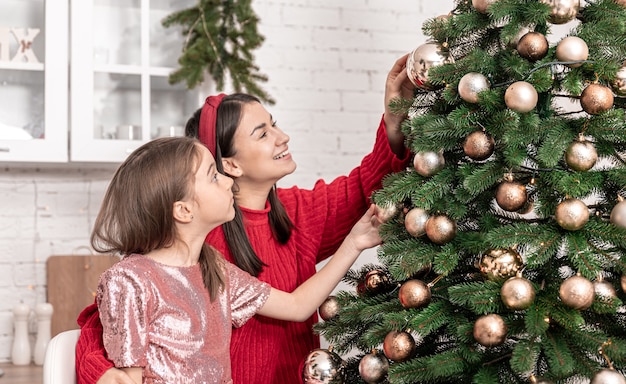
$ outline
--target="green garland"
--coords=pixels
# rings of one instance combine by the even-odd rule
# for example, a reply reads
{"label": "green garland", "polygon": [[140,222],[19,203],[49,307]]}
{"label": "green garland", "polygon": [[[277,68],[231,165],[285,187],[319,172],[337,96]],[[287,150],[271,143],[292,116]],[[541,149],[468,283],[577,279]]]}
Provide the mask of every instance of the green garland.
{"label": "green garland", "polygon": [[252,94],[268,104],[276,103],[258,84],[268,80],[267,76],[259,73],[259,68],[254,62],[252,51],[262,44],[264,37],[258,33],[257,24],[259,20],[251,6],[251,0],[198,0],[197,6],[172,13],[162,21],[162,25],[167,28],[176,25],[182,26],[182,33],[186,36],[181,55],[178,60],[180,67],[169,75],[170,85],[185,81],[188,88],[192,89],[203,82],[205,74],[209,74],[216,83],[217,91],[223,91],[225,82],[225,77],[229,74],[234,91]]}

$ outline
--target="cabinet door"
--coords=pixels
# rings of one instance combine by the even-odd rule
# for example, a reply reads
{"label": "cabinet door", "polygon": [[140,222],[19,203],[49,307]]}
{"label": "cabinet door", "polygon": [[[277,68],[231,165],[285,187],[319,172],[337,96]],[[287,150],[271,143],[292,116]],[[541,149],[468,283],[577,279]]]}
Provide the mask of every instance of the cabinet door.
{"label": "cabinet door", "polygon": [[178,58],[183,47],[184,37],[179,29],[171,28],[166,30],[161,24],[161,20],[170,13],[193,5],[196,0],[80,0],[72,3],[71,14],[71,160],[81,162],[121,162],[131,152],[143,143],[159,136],[184,134],[184,124],[194,111],[202,105],[198,92],[186,90],[185,84],[169,85],[168,75],[176,67]]}
{"label": "cabinet door", "polygon": [[0,162],[66,162],[68,158],[68,149],[67,145],[68,127],[68,0],[2,0],[0,7]]}

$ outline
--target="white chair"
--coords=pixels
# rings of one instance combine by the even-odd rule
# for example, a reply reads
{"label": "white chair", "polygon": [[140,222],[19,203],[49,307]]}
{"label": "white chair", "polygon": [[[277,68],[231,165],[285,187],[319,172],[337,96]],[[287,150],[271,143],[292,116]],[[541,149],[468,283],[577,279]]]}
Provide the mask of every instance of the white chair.
{"label": "white chair", "polygon": [[43,371],[43,384],[74,384],[77,382],[75,364],[75,349],[80,333],[80,329],[75,329],[62,332],[58,334],[49,341],[44,358]]}

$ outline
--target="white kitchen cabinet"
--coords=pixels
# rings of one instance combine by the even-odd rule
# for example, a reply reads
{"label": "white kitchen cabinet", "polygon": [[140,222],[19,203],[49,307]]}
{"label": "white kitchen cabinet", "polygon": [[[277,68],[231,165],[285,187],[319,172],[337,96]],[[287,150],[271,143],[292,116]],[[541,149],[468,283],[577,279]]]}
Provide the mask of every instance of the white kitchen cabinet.
{"label": "white kitchen cabinet", "polygon": [[0,162],[66,162],[68,157],[68,0],[2,0],[0,7]]}

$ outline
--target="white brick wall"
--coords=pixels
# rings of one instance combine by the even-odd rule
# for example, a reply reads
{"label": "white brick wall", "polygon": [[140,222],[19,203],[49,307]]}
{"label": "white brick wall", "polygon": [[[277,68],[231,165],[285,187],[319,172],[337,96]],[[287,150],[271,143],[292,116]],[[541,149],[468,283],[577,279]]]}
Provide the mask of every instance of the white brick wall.
{"label": "white brick wall", "polygon": [[[266,40],[256,54],[258,66],[271,79],[263,86],[278,102],[268,108],[283,129],[291,136],[290,149],[298,165],[298,170],[280,182],[282,186],[297,185],[310,188],[319,177],[328,180],[350,171],[371,148],[383,108],[383,93],[386,74],[397,58],[413,49],[425,41],[421,28],[423,20],[447,13],[453,8],[453,0],[428,1],[424,0],[258,0],[253,4],[261,20],[260,29]],[[21,300],[32,307],[46,299],[45,262],[50,255],[84,253],[79,247],[87,245],[92,222],[97,212],[100,200],[112,173],[112,169],[63,169],[10,167],[3,169],[0,178],[0,362],[9,361],[13,336],[12,307]],[[376,253],[370,251],[358,263],[371,262]],[[31,340],[34,344],[35,320],[31,318]]]}

